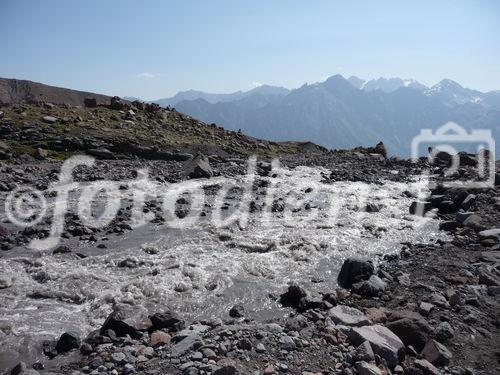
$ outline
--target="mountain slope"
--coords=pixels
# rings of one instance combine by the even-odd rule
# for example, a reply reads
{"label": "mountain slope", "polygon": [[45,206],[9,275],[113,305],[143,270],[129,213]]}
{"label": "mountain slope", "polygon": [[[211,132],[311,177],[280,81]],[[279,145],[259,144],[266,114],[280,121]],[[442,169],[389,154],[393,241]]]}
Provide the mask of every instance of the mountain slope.
{"label": "mountain slope", "polygon": [[110,100],[109,96],[87,92],[51,86],[26,80],[0,78],[0,103],[9,104],[48,102],[55,104],[67,104],[75,106],[83,106],[85,98],[96,98],[98,103],[106,103]]}
{"label": "mountain slope", "polygon": [[267,85],[262,85],[246,92],[240,91],[227,94],[222,94],[208,93],[194,90],[182,91],[176,94],[174,97],[157,100],[154,102],[164,107],[169,106],[175,106],[178,102],[202,99],[209,103],[214,104],[222,102],[230,102],[240,100],[253,95],[261,95],[273,97],[274,96],[283,96],[288,94],[290,90],[282,87],[278,87]]}

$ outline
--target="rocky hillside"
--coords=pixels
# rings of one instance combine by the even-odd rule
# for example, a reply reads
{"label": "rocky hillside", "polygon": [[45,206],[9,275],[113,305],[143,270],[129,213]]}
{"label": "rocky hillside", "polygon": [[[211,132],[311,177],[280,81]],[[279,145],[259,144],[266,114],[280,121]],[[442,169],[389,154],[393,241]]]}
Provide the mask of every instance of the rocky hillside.
{"label": "rocky hillside", "polygon": [[[163,109],[157,105],[138,102],[125,102],[116,97],[110,100],[107,105],[98,105],[94,102],[87,103],[90,107],[76,107],[69,105],[56,105],[49,103],[6,105],[0,108],[0,136],[1,140],[0,159],[7,159],[25,154],[39,158],[50,157],[62,159],[75,153],[84,152],[102,159],[121,159],[135,157],[160,160],[186,160],[199,152],[209,155],[221,156],[258,154],[264,156],[271,156],[283,153],[293,153],[306,149],[311,152],[311,144],[270,142],[246,136],[240,133],[226,130],[214,124],[209,125],[178,112],[174,109]],[[327,151],[312,144],[312,149],[322,152]]]}
{"label": "rocky hillside", "polygon": [[85,99],[92,98],[96,99],[98,103],[104,103],[109,102],[110,97],[104,95],[51,86],[26,80],[0,78],[0,103],[7,104],[37,103],[42,102],[48,102],[56,104],[66,104],[76,106],[83,106]]}

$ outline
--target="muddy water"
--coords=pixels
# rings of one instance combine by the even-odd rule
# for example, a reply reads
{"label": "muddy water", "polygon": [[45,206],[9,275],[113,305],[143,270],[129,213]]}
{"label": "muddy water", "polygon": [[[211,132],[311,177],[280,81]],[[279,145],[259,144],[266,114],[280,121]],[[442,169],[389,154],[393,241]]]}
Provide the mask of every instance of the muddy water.
{"label": "muddy water", "polygon": [[[285,211],[258,210],[250,214],[246,223],[242,220],[221,228],[215,225],[210,215],[199,219],[193,226],[181,229],[160,225],[149,224],[120,236],[110,236],[105,249],[96,249],[93,244],[67,240],[74,253],[57,255],[20,248],[11,250],[0,261],[0,274],[13,279],[13,285],[0,291],[0,369],[10,367],[21,358],[30,362],[42,357],[40,350],[42,340],[58,338],[62,332],[71,330],[80,332],[82,336],[99,327],[116,303],[140,305],[154,311],[170,308],[179,311],[187,320],[211,316],[228,317],[227,312],[233,304],[242,303],[251,318],[265,319],[286,313],[268,295],[279,295],[290,281],[297,281],[310,290],[324,291],[336,287],[336,276],[344,259],[355,255],[377,260],[378,256],[399,250],[402,242],[424,242],[437,240],[439,224],[433,219],[412,217],[407,214],[411,200],[404,191],[422,191],[424,184],[420,181],[410,184],[390,182],[378,185],[348,182],[339,182],[329,185],[322,184],[322,173],[327,172],[319,168],[298,167],[293,170],[282,168],[267,188],[267,195],[254,192],[253,198],[258,206],[271,207],[270,195],[288,202]],[[244,201],[241,195],[229,195],[224,199],[229,209],[222,211],[226,217]],[[363,210],[367,203],[380,204],[380,211],[368,213]],[[118,267],[119,262],[129,258],[130,267]],[[236,184],[244,187],[247,177],[240,177]],[[74,252],[81,252],[89,256],[81,260]],[[222,178],[214,178],[209,183],[222,183]],[[291,206],[302,208],[295,211]]]}

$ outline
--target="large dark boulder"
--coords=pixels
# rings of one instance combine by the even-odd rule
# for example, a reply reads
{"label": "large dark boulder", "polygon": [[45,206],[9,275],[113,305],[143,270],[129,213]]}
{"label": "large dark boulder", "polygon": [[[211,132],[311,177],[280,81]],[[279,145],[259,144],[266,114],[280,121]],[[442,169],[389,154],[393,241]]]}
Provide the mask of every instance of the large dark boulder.
{"label": "large dark boulder", "polygon": [[304,300],[307,296],[307,292],[301,287],[295,283],[291,283],[289,286],[287,291],[280,296],[280,301],[282,305],[290,307],[299,308],[304,304]]}
{"label": "large dark boulder", "polygon": [[346,288],[351,288],[353,284],[364,280],[368,280],[374,272],[374,266],[371,260],[364,260],[351,258],[347,258],[344,262],[341,268],[340,272],[338,276],[338,282],[341,287]]}
{"label": "large dark boulder", "polygon": [[430,338],[432,330],[423,317],[419,313],[402,311],[389,314],[389,321],[385,326],[399,337],[403,342],[407,346],[411,345],[421,351]]}
{"label": "large dark boulder", "polygon": [[105,335],[108,330],[114,331],[117,336],[124,336],[128,334],[133,337],[137,335],[138,331],[146,331],[150,329],[152,325],[152,321],[148,318],[146,309],[137,306],[117,305],[112,313],[107,318],[100,330],[100,335]]}
{"label": "large dark boulder", "polygon": [[185,168],[186,175],[192,178],[209,178],[213,176],[213,172],[210,166],[208,158],[200,153],[191,160],[186,163]]}
{"label": "large dark boulder", "polygon": [[75,332],[66,332],[61,335],[61,336],[57,342],[55,349],[56,349],[57,353],[65,353],[71,350],[76,349],[80,347],[80,340],[79,335]]}
{"label": "large dark boulder", "polygon": [[167,310],[167,311],[160,313],[155,313],[149,317],[152,323],[152,329],[157,330],[166,329],[172,332],[177,332],[182,330],[185,326],[185,321],[180,318],[177,314],[171,311]]}

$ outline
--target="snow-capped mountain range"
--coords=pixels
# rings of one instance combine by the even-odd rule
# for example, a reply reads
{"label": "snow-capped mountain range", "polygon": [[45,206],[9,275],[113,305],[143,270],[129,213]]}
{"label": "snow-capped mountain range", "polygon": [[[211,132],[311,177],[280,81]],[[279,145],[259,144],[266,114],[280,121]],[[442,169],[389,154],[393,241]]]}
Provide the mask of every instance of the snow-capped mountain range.
{"label": "snow-capped mountain range", "polygon": [[361,145],[367,146],[383,140],[392,154],[408,156],[412,139],[424,128],[436,128],[451,120],[468,129],[491,129],[496,139],[500,134],[500,91],[483,92],[463,87],[458,83],[447,78],[429,88],[414,79],[382,78],[367,81],[353,76],[347,79],[339,75],[334,75],[323,82],[307,84],[293,90],[265,85],[249,91],[229,94],[212,94],[196,91],[181,92],[172,98],[157,100],[158,104],[175,106],[178,110],[209,123],[216,123],[234,131],[240,129],[246,134],[274,140],[308,140],[330,148],[347,148]]}

